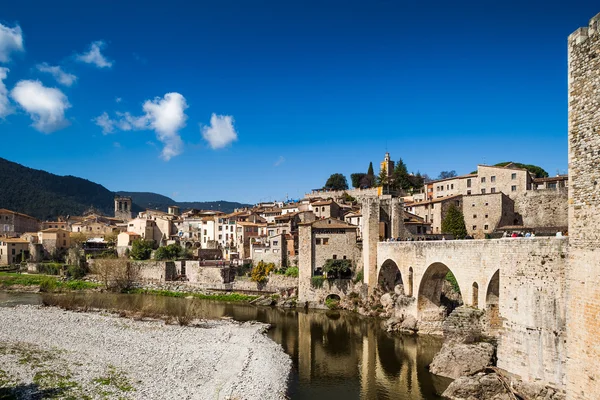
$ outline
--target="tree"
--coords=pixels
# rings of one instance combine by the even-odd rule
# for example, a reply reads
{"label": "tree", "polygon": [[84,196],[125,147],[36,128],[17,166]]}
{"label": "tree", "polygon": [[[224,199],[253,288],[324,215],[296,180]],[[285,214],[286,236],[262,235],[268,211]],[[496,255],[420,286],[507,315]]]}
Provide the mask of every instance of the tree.
{"label": "tree", "polygon": [[385,165],[384,165],[381,170],[380,173],[377,178],[376,182],[378,186],[385,187],[389,184],[389,179],[387,171]]}
{"label": "tree", "polygon": [[170,245],[159,247],[155,252],[154,256],[155,260],[174,260],[178,258],[181,253],[182,249],[180,245],[176,244],[170,244]]}
{"label": "tree", "polygon": [[457,175],[454,169],[450,171],[441,171],[438,177],[438,179],[445,179],[454,177],[458,176]]}
{"label": "tree", "polygon": [[139,267],[128,261],[123,259],[96,259],[91,269],[93,274],[97,275],[107,289],[118,291],[124,291],[132,288],[134,283],[139,279]]}
{"label": "tree", "polygon": [[374,171],[372,162],[370,162],[368,169],[367,175],[374,176]]}
{"label": "tree", "polygon": [[117,238],[119,233],[118,231],[112,231],[112,232],[104,234],[104,239],[108,244],[110,246],[115,246],[117,242]]}
{"label": "tree", "polygon": [[464,218],[462,211],[455,205],[451,204],[448,208],[445,216],[443,219],[441,229],[443,233],[452,234],[455,239],[463,239],[467,234]]}
{"label": "tree", "polygon": [[544,178],[549,176],[548,172],[546,171],[542,168],[538,166],[530,164],[526,164],[510,162],[503,162],[493,165],[495,166],[502,167],[513,163],[516,168],[522,168],[526,169],[531,173],[537,178]]}
{"label": "tree", "polygon": [[361,187],[361,183],[363,179],[367,174],[363,173],[354,173],[350,175],[351,179],[352,185],[354,188],[359,188]]}
{"label": "tree", "polygon": [[402,159],[399,159],[395,166],[394,170],[392,173],[392,180],[391,185],[396,189],[401,189],[405,191],[409,190],[414,188],[414,184],[411,179],[406,166]]}
{"label": "tree", "polygon": [[146,260],[150,259],[151,253],[153,248],[153,244],[151,242],[139,239],[132,242],[132,248],[130,253],[130,257],[135,260]]}
{"label": "tree", "polygon": [[326,183],[324,187],[324,189],[333,190],[347,190],[348,188],[348,184],[346,178],[343,174],[337,173],[333,173],[329,178]]}
{"label": "tree", "polygon": [[367,174],[361,179],[360,187],[363,188],[371,188],[375,186],[376,178],[377,177]]}
{"label": "tree", "polygon": [[351,276],[352,262],[346,259],[327,259],[323,267],[323,272],[327,273],[327,278],[330,279],[341,278]]}
{"label": "tree", "polygon": [[79,248],[83,247],[83,244],[87,241],[87,237],[84,233],[80,232],[76,233],[75,233],[70,236],[71,242],[71,247],[75,247]]}

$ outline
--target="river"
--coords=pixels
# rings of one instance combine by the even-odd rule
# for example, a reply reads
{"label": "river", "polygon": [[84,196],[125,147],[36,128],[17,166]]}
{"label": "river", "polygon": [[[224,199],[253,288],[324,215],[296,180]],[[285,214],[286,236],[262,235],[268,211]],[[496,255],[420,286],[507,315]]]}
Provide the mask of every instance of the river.
{"label": "river", "polygon": [[293,361],[293,369],[289,387],[290,399],[325,399],[330,400],[345,399],[382,399],[421,400],[440,399],[439,395],[451,381],[428,373],[427,366],[441,347],[441,340],[433,337],[390,335],[382,329],[380,320],[361,317],[353,313],[334,311],[300,311],[256,306],[240,303],[229,303],[206,300],[137,295],[94,293],[58,295],[29,293],[0,293],[0,306],[9,306],[17,304],[56,304],[68,298],[69,303],[88,307],[131,311],[142,310],[175,316],[184,313],[207,319],[231,318],[238,321],[260,321],[271,325],[268,335],[271,339],[280,344]]}

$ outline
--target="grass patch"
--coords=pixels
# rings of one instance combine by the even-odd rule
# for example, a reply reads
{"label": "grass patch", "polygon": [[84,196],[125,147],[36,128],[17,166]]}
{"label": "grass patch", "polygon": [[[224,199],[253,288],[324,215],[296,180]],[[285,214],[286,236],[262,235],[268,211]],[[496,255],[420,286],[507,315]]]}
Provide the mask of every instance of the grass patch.
{"label": "grass patch", "polygon": [[66,290],[81,290],[94,289],[100,286],[99,284],[78,280],[63,280],[54,276],[33,274],[24,274],[0,272],[0,287],[23,286],[40,286],[40,291],[45,292],[50,292]]}
{"label": "grass patch", "polygon": [[198,299],[231,302],[248,302],[257,298],[258,296],[239,294],[241,293],[217,294],[205,294],[197,293],[177,292],[164,290],[144,289],[132,289],[126,292],[132,294],[144,294],[169,297],[187,297],[191,296]]}
{"label": "grass patch", "polygon": [[108,386],[107,390],[102,393],[105,394],[112,394],[109,389],[116,389],[121,392],[129,392],[135,390],[129,379],[126,374],[122,371],[117,370],[117,368],[111,365],[109,365],[104,376],[93,379],[92,382],[93,382],[101,386]]}

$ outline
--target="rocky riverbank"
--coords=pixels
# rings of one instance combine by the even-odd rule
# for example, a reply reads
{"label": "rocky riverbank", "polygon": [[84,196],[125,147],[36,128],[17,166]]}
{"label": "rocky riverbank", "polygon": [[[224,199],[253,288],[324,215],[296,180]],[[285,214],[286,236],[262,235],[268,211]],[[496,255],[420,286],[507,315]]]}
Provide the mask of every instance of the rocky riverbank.
{"label": "rocky riverbank", "polygon": [[108,398],[149,399],[179,398],[186,399],[284,399],[292,361],[279,346],[263,335],[267,325],[258,323],[238,323],[227,321],[194,321],[191,326],[166,325],[163,321],[135,321],[104,313],[79,313],[51,307],[19,306],[0,310],[0,397],[14,395],[18,398],[38,398],[46,396],[101,399]]}

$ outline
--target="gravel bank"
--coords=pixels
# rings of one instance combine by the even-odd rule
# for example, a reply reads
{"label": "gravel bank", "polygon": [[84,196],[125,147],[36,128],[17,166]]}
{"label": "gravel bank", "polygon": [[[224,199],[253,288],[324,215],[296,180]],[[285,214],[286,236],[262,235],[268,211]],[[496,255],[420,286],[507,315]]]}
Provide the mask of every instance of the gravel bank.
{"label": "gravel bank", "polygon": [[9,308],[0,308],[0,398],[9,388],[18,390],[20,398],[37,398],[49,396],[100,399],[123,398],[136,399],[284,399],[292,361],[281,348],[263,334],[266,325],[258,323],[238,323],[226,321],[201,321],[198,327],[183,327],[165,324],[160,321],[137,321],[99,313],[79,313],[48,307],[18,306]]}

